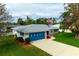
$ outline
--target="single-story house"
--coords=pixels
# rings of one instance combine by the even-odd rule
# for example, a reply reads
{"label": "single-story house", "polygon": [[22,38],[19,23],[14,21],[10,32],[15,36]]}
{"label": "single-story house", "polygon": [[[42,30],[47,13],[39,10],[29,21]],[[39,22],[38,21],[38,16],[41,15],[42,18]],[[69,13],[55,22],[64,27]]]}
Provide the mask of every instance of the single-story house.
{"label": "single-story house", "polygon": [[58,29],[60,28],[52,25],[50,25],[50,26],[42,24],[30,24],[32,25],[27,25],[19,26],[12,28],[13,30],[13,34],[14,34],[18,37],[22,37],[24,40],[28,38],[32,41],[41,39],[45,39],[50,38],[52,33],[53,33],[53,30]]}

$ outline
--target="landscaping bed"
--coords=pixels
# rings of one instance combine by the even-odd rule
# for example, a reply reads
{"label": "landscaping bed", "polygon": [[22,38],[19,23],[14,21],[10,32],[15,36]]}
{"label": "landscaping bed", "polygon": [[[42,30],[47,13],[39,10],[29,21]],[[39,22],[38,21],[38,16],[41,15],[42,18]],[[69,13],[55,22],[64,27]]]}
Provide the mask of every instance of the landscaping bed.
{"label": "landscaping bed", "polygon": [[54,35],[56,39],[54,40],[56,41],[64,43],[70,45],[77,47],[79,47],[79,39],[75,39],[75,34],[73,33],[66,33],[62,32],[64,33],[58,33]]}
{"label": "landscaping bed", "polygon": [[14,36],[10,35],[11,36],[0,36],[0,56],[51,56],[49,54],[34,46],[30,44],[27,46],[22,44],[18,44]]}

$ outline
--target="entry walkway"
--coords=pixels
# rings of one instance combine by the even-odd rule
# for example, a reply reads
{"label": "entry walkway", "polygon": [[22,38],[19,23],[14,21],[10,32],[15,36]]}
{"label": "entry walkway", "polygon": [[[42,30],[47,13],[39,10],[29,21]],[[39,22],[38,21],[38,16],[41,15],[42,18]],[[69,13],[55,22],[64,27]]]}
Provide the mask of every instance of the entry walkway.
{"label": "entry walkway", "polygon": [[[50,55],[57,56],[79,56],[79,48],[72,46],[64,44],[59,42],[53,41],[49,39],[50,40],[43,39],[41,40],[39,40],[31,42],[31,44],[37,47],[50,54]],[[41,51],[41,53],[42,53],[42,52]]]}

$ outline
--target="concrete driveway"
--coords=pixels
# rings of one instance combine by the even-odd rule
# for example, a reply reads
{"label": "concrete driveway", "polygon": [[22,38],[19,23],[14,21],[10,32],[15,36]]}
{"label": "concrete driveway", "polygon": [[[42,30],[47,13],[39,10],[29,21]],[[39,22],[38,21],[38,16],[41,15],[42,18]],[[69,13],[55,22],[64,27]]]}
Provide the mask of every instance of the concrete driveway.
{"label": "concrete driveway", "polygon": [[[59,42],[53,41],[49,39],[50,40],[44,39],[40,40],[39,40],[31,42],[31,44],[37,47],[50,54],[50,55],[57,56],[79,56],[79,48],[72,46],[64,44]],[[42,53],[42,52],[41,51],[41,53]]]}

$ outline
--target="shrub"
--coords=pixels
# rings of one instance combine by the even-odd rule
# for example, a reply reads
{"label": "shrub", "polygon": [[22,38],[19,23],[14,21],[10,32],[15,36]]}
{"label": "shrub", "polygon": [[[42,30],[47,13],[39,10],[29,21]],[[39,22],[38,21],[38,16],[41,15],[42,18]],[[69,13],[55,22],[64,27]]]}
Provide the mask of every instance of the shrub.
{"label": "shrub", "polygon": [[30,43],[30,38],[27,38],[25,39],[26,43]]}
{"label": "shrub", "polygon": [[25,42],[24,41],[22,37],[17,37],[16,41],[17,40],[21,42]]}

